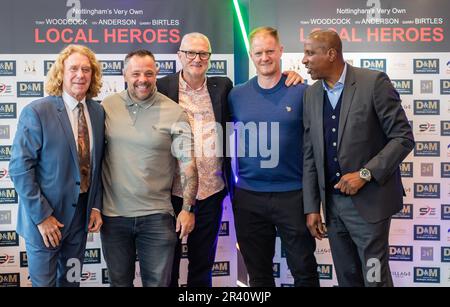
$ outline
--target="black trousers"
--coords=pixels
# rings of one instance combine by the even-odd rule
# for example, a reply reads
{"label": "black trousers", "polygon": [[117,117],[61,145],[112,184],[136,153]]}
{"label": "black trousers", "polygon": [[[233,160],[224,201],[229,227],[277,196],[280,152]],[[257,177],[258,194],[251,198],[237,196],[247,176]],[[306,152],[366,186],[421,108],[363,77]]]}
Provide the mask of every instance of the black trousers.
{"label": "black trousers", "polygon": [[303,209],[303,198],[302,190],[283,192],[257,192],[236,188],[233,204],[233,208],[237,239],[250,278],[250,287],[274,287],[275,283],[273,275],[273,259],[275,251],[276,232],[280,234],[281,242],[286,251],[287,263],[294,279],[294,286],[318,287],[319,283],[316,260],[314,254],[316,246],[315,241],[306,227],[306,220]]}
{"label": "black trousers", "polygon": [[[189,263],[188,268],[187,287],[212,287],[212,278],[211,273],[215,258],[218,236],[220,228],[223,208],[222,203],[226,195],[225,189],[203,200],[196,200],[195,226],[194,230],[190,233],[187,240],[188,256]],[[181,255],[182,251],[181,246],[181,241],[179,238],[175,250],[174,262],[172,268],[171,287],[178,287],[179,271]],[[184,199],[176,196],[172,196],[172,203],[176,216],[180,213]]]}

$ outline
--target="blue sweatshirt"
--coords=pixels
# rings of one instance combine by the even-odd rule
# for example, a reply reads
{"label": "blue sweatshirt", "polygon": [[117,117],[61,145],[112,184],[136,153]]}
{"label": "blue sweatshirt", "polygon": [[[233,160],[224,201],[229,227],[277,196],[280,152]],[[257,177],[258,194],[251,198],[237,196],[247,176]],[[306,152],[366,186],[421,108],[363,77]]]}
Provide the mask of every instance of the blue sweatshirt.
{"label": "blue sweatshirt", "polygon": [[[244,133],[238,133],[237,140],[238,165],[237,170],[238,179],[237,186],[243,189],[261,192],[283,192],[297,190],[302,188],[303,130],[303,93],[307,86],[303,84],[289,87],[284,86],[286,77],[282,76],[277,85],[270,89],[264,89],[259,86],[255,77],[245,83],[233,88],[228,97],[228,101],[235,129]],[[256,127],[257,133],[249,133],[247,129],[241,127]],[[277,124],[279,128],[279,133],[275,133]],[[279,144],[277,153],[275,144]],[[245,157],[238,156],[245,152]]]}

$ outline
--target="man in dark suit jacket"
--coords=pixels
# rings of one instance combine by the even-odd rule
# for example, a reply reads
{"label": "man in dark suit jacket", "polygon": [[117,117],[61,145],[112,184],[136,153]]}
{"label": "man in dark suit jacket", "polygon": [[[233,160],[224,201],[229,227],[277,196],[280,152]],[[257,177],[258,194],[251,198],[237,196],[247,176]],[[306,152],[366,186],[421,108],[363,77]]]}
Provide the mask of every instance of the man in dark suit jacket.
{"label": "man in dark suit jacket", "polygon": [[87,231],[97,232],[102,224],[100,211],[102,206],[102,194],[100,178],[104,143],[104,111],[100,104],[90,99],[97,96],[101,87],[101,68],[92,51],[86,47],[77,45],[69,45],[60,54],[49,72],[46,90],[51,96],[34,101],[25,107],[21,113],[12,149],[12,154],[9,167],[11,178],[20,197],[18,216],[17,231],[25,239],[30,277],[33,286],[79,286],[87,236]]}
{"label": "man in dark suit jacket", "polygon": [[[211,47],[208,38],[200,33],[189,33],[183,37],[178,55],[182,65],[182,71],[157,80],[158,91],[180,104],[186,111],[193,130],[196,149],[196,161],[199,174],[199,184],[196,205],[190,208],[183,206],[183,202],[179,178],[175,177],[172,192],[172,204],[177,215],[183,210],[190,212],[195,218],[195,228],[189,235],[187,240],[189,264],[188,271],[187,285],[193,287],[212,287],[211,271],[214,262],[222,214],[222,202],[228,192],[233,192],[231,187],[233,183],[230,158],[225,153],[226,124],[229,120],[229,113],[227,103],[227,95],[233,86],[231,80],[226,77],[206,77],[206,73],[210,63]],[[171,286],[178,287],[179,269],[181,254],[181,238],[176,248],[172,273]],[[215,145],[208,148],[200,145],[210,142]],[[212,127],[217,128],[212,132],[204,127]],[[212,149],[213,152],[204,152]],[[217,121],[218,126],[213,127]],[[198,129],[194,130],[194,124]]]}
{"label": "man in dark suit jacket", "polygon": [[308,226],[313,236],[321,240],[326,230],[322,223],[320,213],[320,202],[323,209],[339,286],[393,286],[389,266],[388,240],[391,216],[403,208],[403,188],[400,175],[399,165],[414,147],[414,138],[399,97],[386,74],[382,72],[352,67],[343,60],[342,43],[336,32],[329,30],[320,30],[310,34],[305,42],[303,63],[314,80],[319,80],[306,91],[304,102],[304,167],[303,178],[305,210]]}

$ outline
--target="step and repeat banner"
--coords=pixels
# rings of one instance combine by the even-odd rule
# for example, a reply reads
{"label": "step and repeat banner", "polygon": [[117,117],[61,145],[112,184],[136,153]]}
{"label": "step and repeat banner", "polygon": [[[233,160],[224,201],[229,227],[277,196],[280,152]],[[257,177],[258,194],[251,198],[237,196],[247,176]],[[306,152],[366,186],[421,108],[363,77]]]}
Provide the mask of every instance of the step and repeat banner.
{"label": "step and repeat banner", "polygon": [[[18,118],[23,107],[35,99],[45,96],[44,83],[46,76],[58,53],[69,43],[86,45],[95,51],[103,69],[103,87],[98,99],[122,91],[125,85],[122,75],[123,59],[127,53],[137,48],[146,48],[154,53],[162,76],[174,73],[182,68],[176,54],[183,35],[190,32],[201,32],[209,37],[213,51],[208,75],[227,76],[234,80],[233,45],[233,11],[231,1],[215,0],[163,0],[138,0],[134,1],[114,0],[38,0],[34,1],[18,0],[3,0],[0,12],[0,286],[30,286],[24,240],[15,231],[19,198],[8,175],[8,166]],[[213,286],[235,286],[237,277],[236,243],[231,206],[227,197],[224,203],[224,211],[213,275]],[[82,276],[82,286],[108,286],[108,274],[102,252],[99,234],[89,234]],[[180,284],[186,284],[187,248],[184,244]],[[135,284],[140,285],[140,273],[137,265]]]}
{"label": "step and repeat banner", "polygon": [[[285,48],[282,63],[283,69],[298,70],[309,83],[313,83],[302,64],[304,40],[312,30],[330,28],[338,32],[343,42],[344,57],[352,65],[386,72],[402,97],[402,104],[413,128],[416,144],[415,148],[400,166],[406,193],[404,209],[393,218],[390,236],[390,263],[395,286],[450,286],[450,36],[449,32],[450,4],[444,0],[432,0],[425,2],[417,0],[342,0],[331,2],[324,0],[307,1],[287,0],[274,2],[269,0],[252,0],[250,4],[251,28],[264,25],[272,25],[279,29],[281,40]],[[337,286],[328,240],[318,241],[316,253],[322,286]],[[287,267],[283,249],[278,239],[276,257],[274,261],[274,274],[277,278],[277,285],[292,285],[292,277]]]}

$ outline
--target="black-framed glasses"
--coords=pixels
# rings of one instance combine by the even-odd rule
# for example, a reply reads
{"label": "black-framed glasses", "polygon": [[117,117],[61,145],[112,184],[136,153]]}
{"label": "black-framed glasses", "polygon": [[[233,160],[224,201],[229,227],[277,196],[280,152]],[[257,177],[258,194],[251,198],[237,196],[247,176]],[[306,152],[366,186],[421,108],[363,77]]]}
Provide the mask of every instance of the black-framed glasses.
{"label": "black-framed glasses", "polygon": [[186,57],[191,60],[195,59],[198,54],[200,58],[202,60],[207,60],[210,58],[211,54],[211,52],[198,52],[183,50],[178,50],[181,52],[185,53]]}

